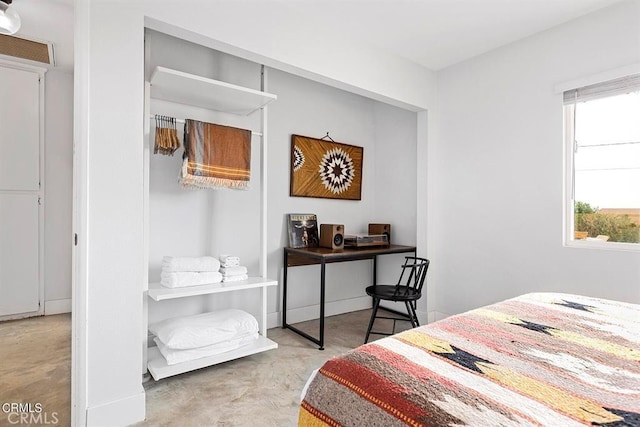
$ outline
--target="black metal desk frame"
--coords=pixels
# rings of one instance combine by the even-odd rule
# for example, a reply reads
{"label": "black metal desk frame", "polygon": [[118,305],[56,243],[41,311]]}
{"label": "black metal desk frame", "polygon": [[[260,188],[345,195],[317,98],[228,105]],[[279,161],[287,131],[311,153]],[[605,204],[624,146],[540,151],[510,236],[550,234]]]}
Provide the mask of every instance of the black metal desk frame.
{"label": "black metal desk frame", "polygon": [[[373,284],[377,284],[377,255],[407,253],[412,252],[416,256],[416,246],[389,245],[380,247],[360,248],[346,248],[342,250],[334,250],[327,248],[296,248],[284,247],[284,256],[283,291],[282,324],[282,329],[287,328],[318,345],[320,350],[324,350],[325,292],[325,267],[329,263],[373,259]],[[320,313],[319,338],[314,337],[300,330],[286,322],[287,306],[287,276],[289,267],[308,265],[314,265],[320,263]]]}

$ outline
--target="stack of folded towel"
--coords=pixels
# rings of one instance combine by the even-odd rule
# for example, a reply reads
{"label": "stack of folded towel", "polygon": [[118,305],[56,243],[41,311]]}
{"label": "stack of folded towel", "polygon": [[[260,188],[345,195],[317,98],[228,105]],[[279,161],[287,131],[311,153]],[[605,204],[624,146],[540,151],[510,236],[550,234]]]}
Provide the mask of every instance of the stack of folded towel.
{"label": "stack of folded towel", "polygon": [[222,282],[232,282],[246,280],[248,279],[248,271],[246,267],[240,265],[240,258],[236,256],[228,255],[220,255],[219,260],[221,264],[220,272],[222,275]]}
{"label": "stack of folded towel", "polygon": [[175,257],[165,256],[162,262],[161,281],[161,285],[170,288],[175,288],[208,284],[221,282],[223,277],[220,271],[220,261],[214,257],[210,256],[196,257]]}
{"label": "stack of folded towel", "polygon": [[169,365],[211,356],[232,350],[252,343],[259,338],[257,320],[251,314],[235,308],[189,316],[166,319],[149,325],[149,330],[154,336],[154,341]]}

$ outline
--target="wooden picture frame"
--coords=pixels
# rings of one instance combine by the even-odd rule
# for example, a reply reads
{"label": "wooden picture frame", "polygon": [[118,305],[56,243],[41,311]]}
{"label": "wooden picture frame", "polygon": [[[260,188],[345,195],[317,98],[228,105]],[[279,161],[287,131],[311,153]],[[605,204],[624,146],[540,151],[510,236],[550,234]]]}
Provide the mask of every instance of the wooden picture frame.
{"label": "wooden picture frame", "polygon": [[354,146],[329,140],[313,138],[294,134],[291,141],[290,190],[290,196],[353,200],[361,200],[362,169],[363,159],[363,147]]}

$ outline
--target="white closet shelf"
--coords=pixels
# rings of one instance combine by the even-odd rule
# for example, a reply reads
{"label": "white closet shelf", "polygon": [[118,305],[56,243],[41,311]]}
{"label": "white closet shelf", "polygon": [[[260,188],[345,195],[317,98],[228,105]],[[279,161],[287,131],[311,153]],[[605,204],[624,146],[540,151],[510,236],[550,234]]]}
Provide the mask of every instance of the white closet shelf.
{"label": "white closet shelf", "polygon": [[151,88],[151,98],[193,106],[240,115],[248,115],[258,110],[278,98],[276,95],[208,78],[158,66],[153,72],[150,80]]}
{"label": "white closet shelf", "polygon": [[169,366],[157,347],[153,346],[148,348],[148,369],[154,379],[157,380],[171,376],[221,363],[250,355],[277,348],[277,343],[261,335],[258,339],[252,343],[231,351],[208,357],[201,358]]}
{"label": "white closet shelf", "polygon": [[168,288],[163,286],[159,283],[150,283],[147,293],[150,298],[156,301],[209,294],[234,291],[246,289],[273,286],[277,286],[277,281],[260,277],[250,277],[246,280],[226,283],[224,282],[204,285],[175,288]]}

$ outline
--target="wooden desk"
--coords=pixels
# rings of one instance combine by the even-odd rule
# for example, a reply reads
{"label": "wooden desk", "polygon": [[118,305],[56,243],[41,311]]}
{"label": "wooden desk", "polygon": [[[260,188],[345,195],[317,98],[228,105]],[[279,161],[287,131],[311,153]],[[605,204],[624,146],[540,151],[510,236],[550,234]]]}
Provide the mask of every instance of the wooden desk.
{"label": "wooden desk", "polygon": [[[298,248],[284,247],[283,295],[282,328],[287,328],[318,345],[320,350],[324,350],[325,290],[325,266],[329,263],[373,259],[373,279],[372,284],[377,284],[377,255],[407,253],[412,252],[416,257],[416,246],[391,245],[378,247],[362,248],[346,248],[342,250],[334,250],[327,248]],[[288,268],[298,266],[320,264],[320,315],[319,338],[314,337],[286,323],[287,305],[287,278]]]}

